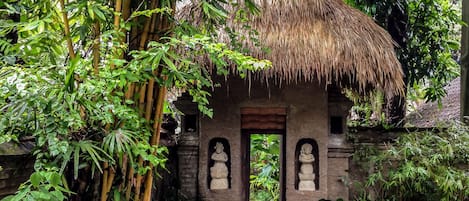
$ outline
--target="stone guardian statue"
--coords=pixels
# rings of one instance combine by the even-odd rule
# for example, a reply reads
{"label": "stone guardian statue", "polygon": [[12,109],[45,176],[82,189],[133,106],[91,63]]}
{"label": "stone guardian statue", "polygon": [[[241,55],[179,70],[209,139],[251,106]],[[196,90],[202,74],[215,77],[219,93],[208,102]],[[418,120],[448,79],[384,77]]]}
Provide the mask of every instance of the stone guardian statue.
{"label": "stone guardian statue", "polygon": [[312,153],[312,145],[308,143],[306,143],[302,145],[299,157],[300,165],[300,172],[298,173],[299,179],[299,184],[298,189],[301,191],[314,191],[316,190],[315,185],[315,181],[314,183],[315,177],[313,163],[315,161],[315,157]]}
{"label": "stone guardian statue", "polygon": [[217,142],[215,146],[215,152],[211,155],[211,159],[214,161],[214,165],[210,168],[210,177],[211,175],[210,189],[213,190],[228,189],[229,186],[228,181],[228,173],[229,175],[228,169],[226,165],[226,163],[228,160],[228,156],[224,151],[224,147],[222,143],[218,142]]}

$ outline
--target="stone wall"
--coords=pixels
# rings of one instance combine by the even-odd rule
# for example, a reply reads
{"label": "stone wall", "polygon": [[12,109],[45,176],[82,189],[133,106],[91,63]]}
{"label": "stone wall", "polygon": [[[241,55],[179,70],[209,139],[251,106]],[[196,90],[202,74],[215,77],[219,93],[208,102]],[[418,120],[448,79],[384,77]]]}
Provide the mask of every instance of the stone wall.
{"label": "stone wall", "polygon": [[[245,196],[249,187],[243,181],[242,167],[246,165],[242,155],[243,151],[240,123],[240,108],[247,107],[282,107],[287,109],[286,131],[285,170],[286,177],[285,186],[285,194],[286,200],[318,200],[322,198],[327,198],[328,192],[328,100],[327,93],[324,88],[310,83],[301,83],[293,85],[284,84],[280,86],[269,83],[271,87],[267,88],[265,84],[253,81],[249,86],[248,80],[230,78],[230,81],[215,89],[210,102],[214,110],[213,119],[201,116],[200,123],[199,172],[198,177],[199,195],[202,200],[211,201],[229,200],[236,201],[248,200]],[[295,178],[297,173],[295,169],[295,148],[299,140],[309,137],[317,142],[319,150],[318,156],[319,164],[319,187],[318,191],[298,191],[295,187]],[[229,141],[231,149],[231,165],[230,170],[231,188],[224,190],[210,190],[207,178],[209,177],[208,165],[209,159],[208,152],[210,140],[216,137],[223,137]]]}
{"label": "stone wall", "polygon": [[328,199],[334,201],[338,199],[349,200],[349,173],[350,169],[349,164],[349,160],[353,151],[351,147],[347,148],[329,148],[328,153]]}
{"label": "stone wall", "polygon": [[349,161],[349,176],[348,180],[349,186],[349,198],[353,200],[355,199],[359,199],[365,189],[370,193],[371,200],[374,200],[373,188],[367,189],[365,185],[367,179],[370,174],[374,173],[375,169],[373,167],[374,165],[366,158],[360,159],[360,155],[366,154],[371,155],[378,151],[385,151],[391,142],[392,143],[401,135],[410,131],[422,131],[427,129],[415,128],[403,128],[385,129],[381,127],[368,128],[361,127],[349,128],[351,130],[350,137],[354,139],[353,149],[353,153],[358,155]]}
{"label": "stone wall", "polygon": [[20,184],[28,180],[33,170],[34,159],[30,153],[29,155],[29,151],[31,147],[31,144],[27,142],[19,144],[13,143],[5,143],[0,145],[0,199],[8,195],[15,193]]}

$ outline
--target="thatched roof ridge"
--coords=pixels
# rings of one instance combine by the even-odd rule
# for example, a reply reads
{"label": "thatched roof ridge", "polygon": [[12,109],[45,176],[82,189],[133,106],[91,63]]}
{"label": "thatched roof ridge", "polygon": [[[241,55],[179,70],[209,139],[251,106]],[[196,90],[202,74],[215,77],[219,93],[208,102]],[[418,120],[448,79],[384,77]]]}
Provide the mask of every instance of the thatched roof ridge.
{"label": "thatched roof ridge", "polygon": [[[260,43],[270,49],[268,54],[248,40],[243,44],[251,50],[252,56],[272,60],[273,68],[263,71],[261,75],[269,78],[273,77],[289,82],[303,80],[309,81],[318,80],[323,83],[329,84],[333,83],[354,88],[360,92],[366,92],[372,89],[382,90],[388,94],[398,94],[403,92],[403,75],[400,64],[396,57],[394,50],[394,43],[390,35],[370,18],[361,12],[347,5],[341,0],[254,0],[260,7],[262,13],[258,16],[253,16],[250,24],[259,34]],[[197,23],[201,15],[194,14],[194,10],[186,10],[182,9],[183,15],[188,15],[192,11],[191,16],[184,16],[191,21]],[[226,42],[230,41],[226,34],[220,34],[220,40]],[[230,22],[232,27],[236,28],[236,24]]]}

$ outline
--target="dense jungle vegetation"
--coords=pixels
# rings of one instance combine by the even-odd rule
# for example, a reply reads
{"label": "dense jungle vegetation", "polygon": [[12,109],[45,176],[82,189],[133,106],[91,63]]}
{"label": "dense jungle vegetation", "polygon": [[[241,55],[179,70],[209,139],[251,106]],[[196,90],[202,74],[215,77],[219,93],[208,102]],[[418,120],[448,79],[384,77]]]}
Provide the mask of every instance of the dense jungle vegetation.
{"label": "dense jungle vegetation", "polygon": [[[17,193],[6,200],[151,200],[152,182],[157,173],[155,167],[165,168],[165,147],[158,147],[162,113],[167,110],[164,98],[168,89],[182,89],[188,91],[205,115],[213,115],[208,102],[209,89],[214,86],[209,74],[197,61],[197,57],[205,56],[215,64],[218,73],[227,74],[228,62],[236,64],[241,77],[246,71],[267,68],[271,65],[269,61],[252,58],[237,46],[217,42],[213,33],[219,30],[229,31],[234,42],[255,36],[241,36],[225,28],[226,20],[230,14],[223,8],[228,5],[234,8],[238,22],[246,22],[248,14],[257,14],[260,10],[249,0],[244,0],[242,4],[219,0],[202,0],[194,6],[203,11],[200,25],[194,26],[177,18],[175,14],[179,8],[176,0],[123,1],[93,0],[5,0],[0,3],[0,143],[20,141],[24,136],[33,136],[36,144],[33,153],[36,160],[33,174]],[[469,129],[459,123],[446,128],[404,135],[386,152],[363,146],[355,157],[364,167],[374,169],[367,182],[360,185],[363,190],[357,200],[463,200],[469,197],[467,164],[469,160]],[[347,0],[346,2],[360,9],[371,16],[390,33],[399,45],[397,51],[407,77],[408,99],[413,101],[426,100],[438,100],[445,95],[443,88],[446,83],[458,75],[458,27],[460,23],[460,9],[450,0]],[[263,200],[278,199],[278,183],[280,167],[264,163],[275,158],[279,138],[253,137],[252,153],[260,160],[251,161],[256,173],[251,179],[253,186],[253,199]],[[366,102],[359,102],[369,114],[389,101],[378,97]],[[398,114],[379,115],[384,122],[388,116],[402,116],[402,109],[394,109]],[[385,167],[393,167],[391,171],[385,171]]]}
{"label": "dense jungle vegetation", "polygon": [[[198,57],[207,56],[220,74],[227,74],[228,62],[236,64],[241,77],[246,71],[265,68],[271,65],[269,61],[259,60],[243,54],[237,49],[229,44],[218,43],[214,38],[215,31],[224,30],[226,20],[230,14],[223,8],[227,6],[232,8],[238,21],[243,22],[249,13],[255,14],[259,11],[250,0],[245,1],[241,4],[223,1],[186,2],[186,6],[201,10],[201,20],[197,27],[174,16],[177,11],[176,0],[138,0],[134,1],[82,0],[69,1],[59,0],[9,0],[0,2],[0,143],[20,140],[25,136],[34,136],[36,146],[32,151],[35,158],[34,172],[26,183],[20,187],[15,195],[4,199],[9,200],[151,200],[153,180],[158,174],[155,169],[165,167],[165,147],[158,147],[161,121],[165,105],[165,95],[168,89],[186,90],[198,104],[200,112],[208,116],[212,115],[207,99],[214,84],[206,68],[195,61]],[[244,40],[232,30],[230,36],[235,42]]]}

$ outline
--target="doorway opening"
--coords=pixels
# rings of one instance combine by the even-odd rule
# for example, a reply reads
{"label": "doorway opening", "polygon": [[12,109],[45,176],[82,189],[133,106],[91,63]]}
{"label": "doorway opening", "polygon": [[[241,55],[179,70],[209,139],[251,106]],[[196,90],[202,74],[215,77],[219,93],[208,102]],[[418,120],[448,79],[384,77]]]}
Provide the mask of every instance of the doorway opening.
{"label": "doorway opening", "polygon": [[285,164],[286,118],[287,113],[286,108],[278,107],[269,107],[262,108],[246,107],[241,109],[241,128],[242,138],[241,142],[242,170],[243,196],[243,200],[256,201],[272,200],[279,201],[285,201]]}
{"label": "doorway opening", "polygon": [[281,200],[281,185],[280,180],[282,175],[281,172],[281,152],[282,136],[278,134],[250,134],[250,152],[249,197],[249,201],[263,201],[268,200],[277,201]]}

